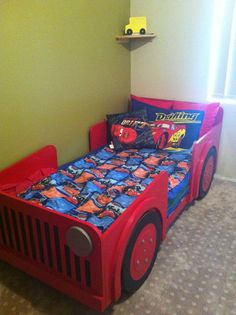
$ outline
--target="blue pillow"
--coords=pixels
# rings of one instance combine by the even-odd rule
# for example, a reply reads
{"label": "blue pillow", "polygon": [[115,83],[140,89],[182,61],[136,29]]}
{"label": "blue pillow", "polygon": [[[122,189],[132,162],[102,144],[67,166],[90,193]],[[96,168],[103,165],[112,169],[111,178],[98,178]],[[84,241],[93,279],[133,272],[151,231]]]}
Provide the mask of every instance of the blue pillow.
{"label": "blue pillow", "polygon": [[[183,109],[185,110],[169,109],[149,105],[135,99],[132,99],[132,110],[138,110],[145,109],[147,112],[148,120],[153,121],[156,126],[153,125],[154,141],[156,143],[156,147],[161,149],[165,147],[179,147],[187,149],[191,147],[194,141],[199,138],[201,128],[204,117],[204,110]],[[157,126],[161,128],[163,130],[157,130]],[[165,137],[161,137],[164,133]],[[155,131],[157,133],[155,136]]]}
{"label": "blue pillow", "polygon": [[168,124],[169,122],[171,131],[166,130],[169,134],[169,138],[170,146],[183,148],[187,149],[191,147],[194,141],[196,141],[199,137],[202,124],[204,117],[204,111],[196,110],[170,110],[160,113],[155,112],[155,121],[159,121],[160,123],[164,122]]}

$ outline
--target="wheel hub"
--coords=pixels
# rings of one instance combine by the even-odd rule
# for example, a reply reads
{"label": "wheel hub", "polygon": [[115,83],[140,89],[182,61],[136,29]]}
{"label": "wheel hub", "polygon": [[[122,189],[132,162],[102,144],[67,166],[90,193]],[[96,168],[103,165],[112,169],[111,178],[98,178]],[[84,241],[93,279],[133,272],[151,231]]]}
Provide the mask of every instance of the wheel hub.
{"label": "wheel hub", "polygon": [[134,280],[138,280],[144,276],[151,264],[155,251],[157,239],[156,234],[156,228],[154,224],[150,223],[143,228],[139,234],[134,245],[133,251],[131,256],[130,267],[130,272],[131,276]]}

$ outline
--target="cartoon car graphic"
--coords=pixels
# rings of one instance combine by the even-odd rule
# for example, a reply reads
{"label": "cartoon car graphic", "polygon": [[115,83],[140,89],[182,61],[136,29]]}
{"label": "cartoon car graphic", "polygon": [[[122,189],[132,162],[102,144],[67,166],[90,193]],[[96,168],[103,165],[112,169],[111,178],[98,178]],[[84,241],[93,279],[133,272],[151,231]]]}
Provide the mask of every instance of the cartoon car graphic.
{"label": "cartoon car graphic", "polygon": [[111,132],[111,134],[119,139],[119,142],[126,144],[129,144],[134,143],[137,137],[137,133],[134,129],[130,128],[124,127],[121,125],[112,125]]}
{"label": "cartoon car graphic", "polygon": [[184,137],[186,133],[186,126],[184,125],[180,125],[167,121],[156,121],[151,125],[152,129],[152,133],[154,140],[157,149],[162,149],[169,146],[175,147],[179,147],[181,142]]}

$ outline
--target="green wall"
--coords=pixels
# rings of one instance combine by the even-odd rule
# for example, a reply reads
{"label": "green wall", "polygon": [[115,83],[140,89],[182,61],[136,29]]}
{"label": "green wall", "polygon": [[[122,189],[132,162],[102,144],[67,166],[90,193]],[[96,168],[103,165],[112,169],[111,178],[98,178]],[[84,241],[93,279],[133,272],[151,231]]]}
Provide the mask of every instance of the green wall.
{"label": "green wall", "polygon": [[103,119],[106,113],[112,113],[122,111],[126,108],[130,87],[130,57],[129,50],[114,41],[115,35],[121,34],[123,25],[127,23],[130,10],[130,1],[124,0],[24,0],[0,1],[0,134],[0,169],[4,167],[47,144],[55,144],[58,149],[60,163],[64,163],[88,151],[88,129],[90,125]]}

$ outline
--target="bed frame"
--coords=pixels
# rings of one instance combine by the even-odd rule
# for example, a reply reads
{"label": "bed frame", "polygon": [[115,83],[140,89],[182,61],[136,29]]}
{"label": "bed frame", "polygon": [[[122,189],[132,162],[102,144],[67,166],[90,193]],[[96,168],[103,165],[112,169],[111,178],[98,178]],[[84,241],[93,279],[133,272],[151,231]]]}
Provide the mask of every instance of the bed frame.
{"label": "bed frame", "polygon": [[[52,287],[98,311],[103,311],[112,303],[118,300],[121,296],[123,284],[121,275],[126,252],[135,229],[143,218],[150,212],[155,213],[160,218],[161,240],[165,238],[167,230],[184,208],[192,204],[195,199],[201,199],[209,189],[215,169],[222,123],[223,111],[220,107],[213,128],[194,143],[193,148],[191,176],[189,193],[183,198],[174,212],[167,218],[167,211],[168,201],[167,194],[168,176],[166,172],[160,172],[148,187],[104,233],[100,232],[96,227],[86,222],[80,221],[74,218],[28,202],[16,197],[16,194],[46,176],[51,174],[58,168],[56,148],[51,145],[47,146],[25,158],[19,162],[0,172],[0,259],[38,279]],[[105,121],[90,127],[90,150],[94,150],[107,143],[107,131]],[[85,243],[89,240],[90,250],[83,252],[84,237]],[[213,158],[209,156],[209,152],[214,152]],[[146,278],[146,269],[144,268],[144,278]],[[140,245],[135,244],[137,251]],[[153,233],[150,229],[149,236]]]}

